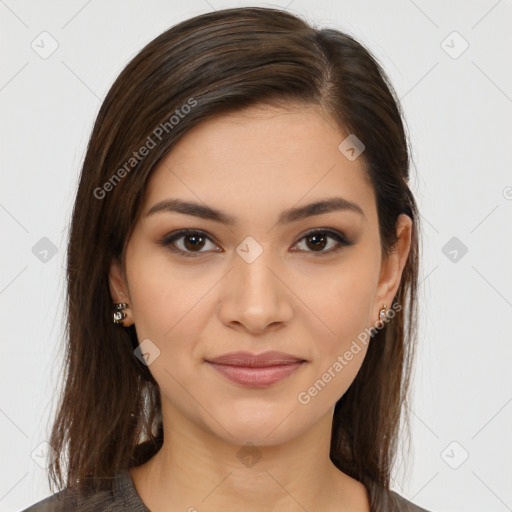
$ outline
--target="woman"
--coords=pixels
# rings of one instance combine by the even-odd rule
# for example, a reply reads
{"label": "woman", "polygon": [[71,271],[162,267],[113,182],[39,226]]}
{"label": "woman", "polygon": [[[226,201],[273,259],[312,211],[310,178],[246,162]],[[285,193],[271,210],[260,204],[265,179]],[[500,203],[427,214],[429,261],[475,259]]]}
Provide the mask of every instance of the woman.
{"label": "woman", "polygon": [[126,67],[111,88],[99,112],[85,158],[73,213],[68,251],[68,339],[65,388],[49,442],[59,456],[50,462],[50,485],[56,493],[26,510],[249,511],[271,510],[376,511],[424,511],[389,489],[402,410],[406,403],[416,325],[419,224],[416,203],[408,185],[409,154],[402,118],[394,93],[378,63],[360,43],[335,29],[316,29],[287,12],[263,8],[224,9],[184,21],[155,38]]}

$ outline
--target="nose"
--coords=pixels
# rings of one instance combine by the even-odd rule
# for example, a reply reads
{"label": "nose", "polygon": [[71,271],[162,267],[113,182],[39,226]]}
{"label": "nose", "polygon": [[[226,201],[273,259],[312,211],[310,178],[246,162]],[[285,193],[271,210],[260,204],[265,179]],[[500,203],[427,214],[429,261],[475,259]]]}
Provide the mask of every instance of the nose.
{"label": "nose", "polygon": [[293,292],[287,286],[285,269],[264,252],[255,260],[249,263],[235,253],[234,258],[234,267],[227,275],[224,283],[219,314],[223,323],[230,327],[248,331],[254,334],[259,334],[269,330],[274,330],[279,328],[290,321],[294,312],[292,305]]}

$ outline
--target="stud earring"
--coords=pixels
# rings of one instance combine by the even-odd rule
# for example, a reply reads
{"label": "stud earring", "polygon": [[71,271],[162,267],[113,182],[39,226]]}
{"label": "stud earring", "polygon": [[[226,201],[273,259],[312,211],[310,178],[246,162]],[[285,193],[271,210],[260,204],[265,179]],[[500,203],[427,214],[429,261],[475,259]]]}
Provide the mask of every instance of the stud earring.
{"label": "stud earring", "polygon": [[122,311],[129,306],[127,305],[129,304],[124,303],[114,303],[113,322],[117,324],[122,324],[122,320],[128,315]]}
{"label": "stud earring", "polygon": [[383,305],[379,312],[379,318],[377,322],[377,324],[379,328],[383,326],[383,320],[386,318],[387,314],[387,306],[388,305],[384,304]]}

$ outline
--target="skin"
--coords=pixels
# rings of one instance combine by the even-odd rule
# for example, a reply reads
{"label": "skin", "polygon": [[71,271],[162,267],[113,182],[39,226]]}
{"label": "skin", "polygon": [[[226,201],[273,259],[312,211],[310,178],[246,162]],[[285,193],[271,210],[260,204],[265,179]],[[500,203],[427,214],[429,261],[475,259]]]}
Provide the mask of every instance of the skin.
{"label": "skin", "polygon": [[[375,327],[382,304],[390,305],[398,288],[410,247],[411,219],[402,214],[397,221],[397,250],[382,260],[375,195],[365,176],[363,157],[350,162],[337,148],[347,135],[317,106],[281,108],[262,105],[202,122],[184,136],[151,175],[144,199],[144,208],[126,247],[124,270],[116,260],[112,262],[109,284],[114,302],[127,302],[125,326],[135,323],[139,342],[149,338],[160,353],[148,366],[161,390],[164,440],[161,450],[146,463],[130,471],[141,500],[154,512],[167,511],[370,511],[365,486],[337,469],[328,457],[334,406],[356,376],[367,350],[365,345],[307,405],[298,402],[298,393],[308,390],[366,328]],[[216,371],[204,360],[241,349],[257,354],[276,349],[308,361],[289,377],[267,388],[248,388],[231,381]],[[349,210],[318,214],[283,226],[276,223],[282,210],[336,196],[355,202],[363,209],[364,216]],[[237,218],[233,226],[174,212],[145,213],[158,202],[170,198],[189,200],[213,207]],[[189,257],[177,254],[158,242],[168,234],[183,228],[201,229],[211,237],[197,247],[187,237],[176,240],[173,246],[197,255]],[[320,245],[304,235],[314,228],[332,228],[355,243],[327,254],[338,243],[329,237]],[[249,264],[235,250],[247,236],[253,237],[264,252]],[[257,462],[247,464],[238,452],[244,447]]]}

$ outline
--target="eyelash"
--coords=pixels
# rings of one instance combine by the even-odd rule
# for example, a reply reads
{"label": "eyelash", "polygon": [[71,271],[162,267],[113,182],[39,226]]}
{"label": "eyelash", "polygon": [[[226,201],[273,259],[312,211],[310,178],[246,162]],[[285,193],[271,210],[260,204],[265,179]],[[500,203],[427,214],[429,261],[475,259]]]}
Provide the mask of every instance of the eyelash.
{"label": "eyelash", "polygon": [[[172,244],[176,241],[188,235],[199,235],[213,242],[210,236],[204,231],[196,229],[184,229],[167,235],[158,243],[170,250],[172,252],[188,257],[197,257],[206,251],[199,251],[195,252],[178,249]],[[341,247],[354,245],[354,242],[349,241],[343,234],[334,230],[327,228],[319,228],[306,233],[299,239],[297,243],[308,237],[319,234],[328,235],[328,238],[333,238],[337,243],[338,245],[326,251],[321,251],[317,252],[313,251],[307,251],[320,257],[329,255],[335,252]]]}

